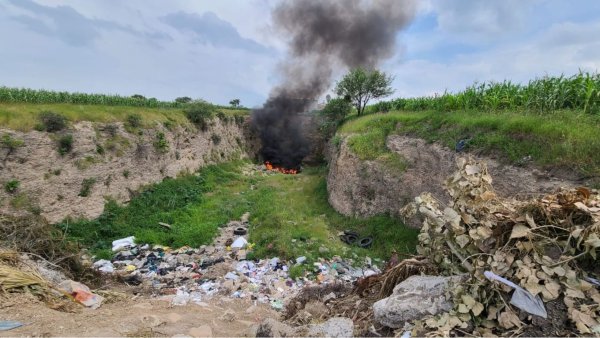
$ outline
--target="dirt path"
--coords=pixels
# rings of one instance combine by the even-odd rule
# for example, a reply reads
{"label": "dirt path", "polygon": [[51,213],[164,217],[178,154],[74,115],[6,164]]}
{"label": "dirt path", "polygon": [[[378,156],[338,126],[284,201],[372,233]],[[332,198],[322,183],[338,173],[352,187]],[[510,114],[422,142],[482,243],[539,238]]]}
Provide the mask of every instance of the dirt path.
{"label": "dirt path", "polygon": [[169,301],[145,296],[102,305],[99,309],[95,310],[81,308],[75,313],[62,312],[50,309],[43,303],[36,301],[31,297],[24,295],[5,300],[0,307],[0,320],[15,320],[29,324],[9,331],[0,331],[0,336],[176,336],[247,336],[251,334],[251,327],[266,318],[278,318],[279,314],[270,308],[268,304],[254,304],[248,300],[233,299],[228,297],[217,297],[199,305],[191,303],[185,306],[171,306]]}

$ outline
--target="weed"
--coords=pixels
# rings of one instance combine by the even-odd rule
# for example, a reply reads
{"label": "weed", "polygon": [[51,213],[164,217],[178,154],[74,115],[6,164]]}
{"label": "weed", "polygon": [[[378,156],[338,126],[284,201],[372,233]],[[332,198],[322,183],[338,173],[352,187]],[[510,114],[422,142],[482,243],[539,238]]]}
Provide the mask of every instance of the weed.
{"label": "weed", "polygon": [[221,136],[218,135],[213,133],[211,136],[211,141],[212,139],[213,144],[217,145],[220,144],[221,140]]}
{"label": "weed", "polygon": [[1,139],[0,140],[0,144],[1,144],[3,148],[5,148],[9,150],[9,154],[11,153],[18,148],[23,146],[24,145],[24,141],[20,139],[13,138],[10,134],[3,134]]}
{"label": "weed", "polygon": [[304,276],[306,271],[306,270],[305,266],[301,265],[295,265],[289,268],[289,276],[290,278],[295,280],[296,279]]}
{"label": "weed", "polygon": [[72,151],[73,145],[73,135],[71,134],[67,134],[60,136],[58,139],[58,151],[61,156],[62,156]]}
{"label": "weed", "polygon": [[155,149],[160,153],[167,153],[169,149],[169,144],[163,132],[158,132],[155,139],[154,144]]}
{"label": "weed", "polygon": [[61,173],[61,169],[56,169],[52,172],[55,176],[59,176]]}
{"label": "weed", "polygon": [[96,178],[87,178],[82,181],[82,185],[79,194],[77,195],[83,197],[87,197],[90,195],[92,187],[94,186],[96,182]]}
{"label": "weed", "polygon": [[4,184],[4,190],[8,193],[13,193],[17,191],[20,185],[20,181],[13,179],[14,180],[10,180]]}
{"label": "weed", "polygon": [[78,159],[75,163],[75,166],[80,170],[85,170],[92,166],[93,164],[98,162],[99,160],[97,159],[93,156],[86,156],[86,157],[82,159]]}
{"label": "weed", "polygon": [[102,155],[106,152],[105,151],[104,147],[100,144],[96,144],[96,152],[101,155]]}
{"label": "weed", "polygon": [[130,174],[130,171],[128,170],[124,170],[122,173],[123,177],[125,178],[129,178]]}
{"label": "weed", "polygon": [[60,114],[56,113],[52,111],[42,111],[39,115],[39,119],[42,127],[44,131],[51,132],[55,132],[63,130],[67,127],[67,121],[66,117]]}

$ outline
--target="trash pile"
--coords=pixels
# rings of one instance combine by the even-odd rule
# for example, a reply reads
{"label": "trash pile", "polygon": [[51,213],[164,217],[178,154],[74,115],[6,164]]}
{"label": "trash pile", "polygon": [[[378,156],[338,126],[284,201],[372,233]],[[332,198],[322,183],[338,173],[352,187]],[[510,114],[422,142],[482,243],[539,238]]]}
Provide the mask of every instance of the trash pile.
{"label": "trash pile", "polygon": [[468,273],[468,280],[452,289],[453,310],[413,322],[412,335],[457,335],[472,334],[485,336],[500,335],[595,335],[600,335],[600,297],[598,276],[600,266],[596,260],[600,245],[600,198],[597,191],[584,188],[560,191],[554,194],[528,200],[502,199],[493,192],[492,181],[485,164],[469,159],[458,159],[459,170],[447,182],[447,190],[454,201],[445,208],[427,192],[416,198],[412,210],[417,210],[425,217],[419,238],[418,252],[436,264],[444,276]]}
{"label": "trash pile", "polygon": [[[305,286],[344,282],[350,283],[361,277],[377,274],[380,269],[369,260],[365,260],[365,268],[354,268],[351,261],[336,257],[330,260],[321,259],[312,263],[312,267],[308,267],[307,257],[299,257],[292,261],[287,262],[276,257],[259,260],[248,260],[247,255],[253,250],[253,244],[248,242],[247,236],[249,214],[245,213],[239,221],[231,221],[222,227],[212,245],[195,248],[185,247],[174,249],[158,245],[136,245],[134,237],[124,238],[113,242],[114,257],[110,260],[98,260],[92,265],[98,270],[104,273],[116,275],[128,284],[137,285],[153,294],[170,300],[173,305],[185,305],[191,302],[202,305],[203,301],[217,294],[238,298],[248,298],[261,303],[269,303],[274,309],[282,310],[285,300]],[[294,265],[306,265],[309,275],[294,279],[289,276],[289,269]]]}

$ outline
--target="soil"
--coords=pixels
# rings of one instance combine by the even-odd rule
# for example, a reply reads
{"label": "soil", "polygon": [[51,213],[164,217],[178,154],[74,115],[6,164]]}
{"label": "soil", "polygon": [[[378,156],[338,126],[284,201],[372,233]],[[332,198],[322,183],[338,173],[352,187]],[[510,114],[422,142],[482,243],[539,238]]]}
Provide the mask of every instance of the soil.
{"label": "soil", "polygon": [[129,296],[116,302],[104,304],[95,310],[78,306],[73,313],[59,311],[51,309],[44,303],[27,294],[19,294],[0,304],[0,320],[14,320],[26,323],[26,325],[9,331],[0,331],[0,336],[166,336],[184,335],[189,336],[201,335],[209,327],[213,336],[251,336],[256,325],[266,318],[278,318],[279,314],[270,308],[268,304],[254,304],[250,301],[223,297],[215,297],[199,305],[192,303],[185,306],[172,306],[169,300],[144,296]]}

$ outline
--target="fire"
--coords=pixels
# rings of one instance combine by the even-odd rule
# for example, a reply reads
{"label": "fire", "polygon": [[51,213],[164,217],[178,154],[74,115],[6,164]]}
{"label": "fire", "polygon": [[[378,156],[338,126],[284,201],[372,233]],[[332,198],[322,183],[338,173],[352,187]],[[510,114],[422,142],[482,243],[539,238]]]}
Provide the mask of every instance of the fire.
{"label": "fire", "polygon": [[266,161],[265,164],[266,169],[268,170],[272,170],[280,172],[284,174],[297,174],[299,171],[296,169],[288,169],[275,165],[268,161]]}

